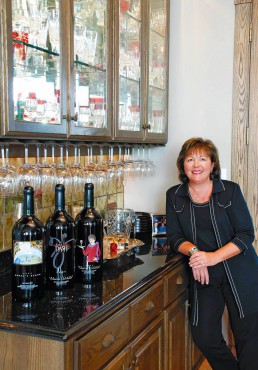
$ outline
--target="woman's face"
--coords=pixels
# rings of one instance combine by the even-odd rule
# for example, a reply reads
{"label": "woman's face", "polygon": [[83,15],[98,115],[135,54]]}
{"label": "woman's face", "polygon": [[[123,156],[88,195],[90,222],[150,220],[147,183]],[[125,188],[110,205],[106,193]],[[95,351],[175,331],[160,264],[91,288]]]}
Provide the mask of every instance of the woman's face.
{"label": "woman's face", "polygon": [[205,151],[199,150],[201,151],[192,152],[187,154],[184,161],[184,171],[190,182],[197,184],[204,183],[210,180],[210,173],[212,172],[214,165],[214,163],[212,163],[210,158]]}

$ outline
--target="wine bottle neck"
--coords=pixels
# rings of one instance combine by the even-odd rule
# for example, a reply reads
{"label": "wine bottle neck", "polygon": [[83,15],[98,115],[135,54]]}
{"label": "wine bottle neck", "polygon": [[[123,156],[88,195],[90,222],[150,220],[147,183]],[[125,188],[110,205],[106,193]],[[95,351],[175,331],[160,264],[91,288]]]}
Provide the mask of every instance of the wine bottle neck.
{"label": "wine bottle neck", "polygon": [[56,185],[55,192],[55,210],[64,210],[65,208],[65,191],[64,186],[60,186]]}
{"label": "wine bottle neck", "polygon": [[93,186],[89,186],[87,187],[86,185],[85,189],[85,193],[84,206],[86,208],[94,208],[94,193]]}
{"label": "wine bottle neck", "polygon": [[29,216],[34,215],[34,198],[32,193],[26,194],[25,193],[23,207],[23,212],[24,216]]}

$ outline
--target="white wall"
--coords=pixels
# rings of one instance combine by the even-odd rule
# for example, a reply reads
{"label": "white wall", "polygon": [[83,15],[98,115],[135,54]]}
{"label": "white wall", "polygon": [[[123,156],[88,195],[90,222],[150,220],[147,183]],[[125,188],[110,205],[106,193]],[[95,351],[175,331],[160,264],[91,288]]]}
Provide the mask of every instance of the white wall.
{"label": "white wall", "polygon": [[179,151],[184,141],[193,136],[201,136],[213,140],[219,151],[221,167],[226,169],[227,176],[230,180],[231,164],[231,136],[233,60],[234,26],[235,7],[233,0],[170,0],[171,5],[170,26],[170,42],[169,117],[169,132],[168,143],[165,147],[153,148],[152,157],[156,165],[156,171],[155,176],[130,180],[125,184],[125,207],[129,207],[137,211],[160,213],[165,212],[165,193],[168,188],[178,182],[177,171],[175,162]]}

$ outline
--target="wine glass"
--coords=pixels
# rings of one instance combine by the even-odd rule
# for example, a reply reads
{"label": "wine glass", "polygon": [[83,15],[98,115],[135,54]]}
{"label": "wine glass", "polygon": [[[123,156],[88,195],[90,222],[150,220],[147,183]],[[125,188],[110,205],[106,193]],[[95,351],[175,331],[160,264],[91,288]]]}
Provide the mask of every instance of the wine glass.
{"label": "wine glass", "polygon": [[[64,185],[66,190],[66,198],[67,202],[70,202],[72,198],[72,183],[71,172],[68,166],[64,164],[64,159],[63,161],[64,155],[64,147],[61,143],[60,148],[60,152],[59,163],[56,167],[55,169],[56,173],[56,183]],[[66,163],[68,163],[68,158],[66,154]]]}
{"label": "wine glass", "polygon": [[118,160],[116,161],[115,162],[117,169],[117,187],[118,191],[123,188],[124,182],[124,169],[122,157],[122,149],[121,145],[118,145]]}
{"label": "wine glass", "polygon": [[40,161],[39,150],[40,146],[37,146],[37,167],[39,172],[40,184],[41,191],[42,195],[42,206],[52,206],[54,203],[54,191],[56,175],[56,172],[54,167],[47,163],[47,145],[44,145],[44,154],[42,164]]}
{"label": "wine glass", "polygon": [[11,168],[6,165],[4,149],[4,146],[1,146],[2,165],[0,168],[0,194],[2,197],[6,197],[15,195],[16,185],[16,173]]}
{"label": "wine glass", "polygon": [[[92,150],[92,146],[88,145],[87,148],[87,163],[84,167],[84,179],[85,183],[93,183],[95,186],[96,184],[96,173],[95,171],[96,165],[93,160]],[[96,194],[96,188],[95,190],[95,196]]]}
{"label": "wine glass", "polygon": [[109,157],[107,163],[106,162],[107,180],[108,186],[110,189],[109,193],[115,193],[118,185],[118,167],[115,161],[114,162],[114,157],[113,153],[114,147],[111,145],[110,145],[108,151],[109,149]]}
{"label": "wine glass", "polygon": [[35,189],[34,190],[35,197],[37,197],[39,189],[40,189],[39,172],[37,166],[36,166],[29,164],[28,159],[28,144],[24,144],[24,164],[17,169],[18,194],[23,196],[23,190],[25,186],[31,186]]}
{"label": "wine glass", "polygon": [[133,175],[134,171],[134,149],[132,149],[132,154],[130,151],[130,146],[125,146],[124,156],[123,163],[124,181],[126,181],[130,178],[129,177]]}
{"label": "wine glass", "polygon": [[78,201],[83,199],[84,191],[84,169],[80,164],[80,149],[78,145],[74,145],[74,163],[70,167],[71,174],[72,178],[73,196],[73,200],[77,200]]}
{"label": "wine glass", "polygon": [[98,161],[95,168],[96,178],[96,195],[100,196],[102,195],[106,195],[108,191],[108,181],[106,164],[104,162],[103,147],[104,146],[100,145],[100,153]]}
{"label": "wine glass", "polygon": [[147,175],[149,176],[153,176],[155,172],[155,165],[153,161],[151,159],[151,146],[148,146],[148,152],[147,169]]}

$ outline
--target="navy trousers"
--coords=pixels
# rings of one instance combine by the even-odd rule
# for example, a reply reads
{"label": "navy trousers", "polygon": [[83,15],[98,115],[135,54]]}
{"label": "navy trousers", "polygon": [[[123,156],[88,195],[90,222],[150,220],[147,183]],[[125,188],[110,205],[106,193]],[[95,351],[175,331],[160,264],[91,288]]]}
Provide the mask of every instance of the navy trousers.
{"label": "navy trousers", "polygon": [[[240,319],[237,307],[229,284],[226,275],[222,277],[214,277],[210,279],[210,285],[202,285],[197,282],[198,305],[198,316],[199,318],[197,326],[191,326],[193,339],[198,347],[206,358],[211,366],[213,370],[258,370],[258,313],[253,314]],[[226,304],[231,327],[234,336],[237,358],[235,358],[224,340],[222,332],[222,317],[224,310]],[[258,292],[253,293],[258,295]]]}

